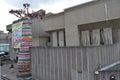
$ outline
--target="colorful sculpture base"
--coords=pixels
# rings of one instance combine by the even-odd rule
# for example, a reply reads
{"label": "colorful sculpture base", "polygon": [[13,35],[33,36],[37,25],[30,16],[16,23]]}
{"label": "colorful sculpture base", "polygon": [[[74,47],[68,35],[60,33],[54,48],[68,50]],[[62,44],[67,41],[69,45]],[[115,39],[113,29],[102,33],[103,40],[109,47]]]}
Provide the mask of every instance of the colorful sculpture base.
{"label": "colorful sculpture base", "polygon": [[26,19],[24,20],[23,21],[22,30],[22,34],[21,43],[20,50],[18,56],[18,72],[17,77],[21,79],[22,80],[31,80],[31,70],[30,69],[31,63],[30,59],[31,61],[30,56],[29,47],[33,46],[32,45],[32,25],[31,27],[32,21],[30,19]]}

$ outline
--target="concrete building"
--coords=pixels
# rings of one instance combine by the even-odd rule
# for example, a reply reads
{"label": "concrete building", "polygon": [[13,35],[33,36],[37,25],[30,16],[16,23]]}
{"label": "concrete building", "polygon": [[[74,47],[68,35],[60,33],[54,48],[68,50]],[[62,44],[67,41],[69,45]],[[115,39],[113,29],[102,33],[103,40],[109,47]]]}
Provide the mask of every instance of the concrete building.
{"label": "concrete building", "polygon": [[10,59],[13,60],[14,60],[18,53],[18,50],[13,48],[12,45],[12,24],[10,24],[6,26],[6,30],[8,31],[8,35],[10,47]]}
{"label": "concrete building", "polygon": [[[47,46],[47,43],[49,39],[49,34],[44,31],[43,30],[41,27],[39,27],[40,26],[38,21],[35,20],[37,19],[33,19],[32,22],[33,22],[32,26],[33,30],[37,30],[38,31],[33,32],[32,37],[33,35],[33,39],[32,46]],[[12,43],[12,25],[20,21],[21,21],[23,20],[19,19],[15,21],[13,21],[13,23],[6,26],[6,28],[8,32],[8,37],[9,41],[8,41],[11,47],[10,48],[10,54],[11,52],[10,56],[12,60],[14,60],[18,54],[19,52],[19,48],[13,48]],[[35,26],[38,26],[38,28],[39,29],[35,28]]]}
{"label": "concrete building", "polygon": [[[93,32],[93,36],[95,36],[94,33],[98,33],[99,35],[99,31],[104,30],[104,28],[111,28],[113,27],[111,22],[119,20],[119,2],[118,0],[112,1],[114,0],[96,0],[98,1],[94,1],[80,5],[75,6],[64,10],[65,11],[57,14],[52,14],[48,16],[44,17],[44,19],[40,20],[39,19],[35,19],[36,21],[36,27],[35,25],[33,29],[33,33],[35,32],[37,38],[39,35],[37,30],[39,30],[39,27],[43,29],[43,31],[49,32],[51,36],[50,40],[52,44],[52,46],[80,46],[85,45],[81,42],[82,40],[82,35],[85,35],[86,33],[86,36],[89,35],[89,31],[91,31],[92,33],[92,30],[99,29],[99,30]],[[89,45],[90,44],[89,39],[87,45]],[[88,30],[88,32],[83,32],[87,30]],[[112,32],[112,29],[108,29],[111,30]]]}
{"label": "concrete building", "polygon": [[5,31],[0,31],[0,53],[2,51],[9,52],[9,41],[8,34],[6,33],[3,32]]}
{"label": "concrete building", "polygon": [[[120,18],[120,0],[95,0],[90,2],[65,9],[64,12],[63,12],[56,14],[50,14],[45,16],[42,20],[38,18],[34,18],[33,21],[33,30],[32,28],[33,34],[33,48],[31,48],[32,65],[32,69],[33,77],[40,80],[97,80],[110,80],[111,75],[115,74],[116,78],[115,80],[120,79],[120,70],[119,66],[120,56],[119,50],[120,42],[120,27],[119,29],[120,23],[119,24]],[[54,48],[42,48],[37,46],[50,46]],[[83,71],[82,75],[77,73],[82,72],[77,69],[78,68]],[[66,73],[70,77],[66,77],[64,73]],[[59,57],[60,54],[60,58],[53,57],[55,56]],[[58,64],[54,61],[58,61]],[[101,72],[99,77],[99,71]],[[60,67],[57,65],[61,65],[61,67]],[[47,74],[47,70],[49,74]],[[68,49],[65,48],[68,47]],[[63,71],[66,70],[66,72]],[[78,48],[75,47],[80,47]],[[75,54],[73,53],[76,52]],[[46,53],[51,53],[49,54]],[[71,62],[68,61],[70,60]],[[67,63],[68,65],[65,64]],[[57,70],[58,72],[55,71]],[[95,70],[95,75],[94,73]],[[62,79],[61,78],[62,75]]]}
{"label": "concrete building", "polygon": [[[66,9],[62,12],[57,14],[52,14],[48,16],[45,16],[42,20],[36,19],[36,22],[40,25],[38,26],[34,26],[33,31],[34,32],[38,32],[39,27],[41,27],[45,32],[49,33],[50,37],[50,39],[48,43],[50,43],[53,48],[45,48],[35,47],[31,48],[32,60],[32,70],[33,76],[35,79],[46,80],[112,80],[110,79],[112,75],[115,75],[116,79],[114,80],[119,80],[120,78],[120,69],[118,68],[120,63],[119,64],[120,58],[119,47],[120,41],[119,34],[120,30],[119,26],[120,26],[119,22],[120,20],[120,0],[96,0],[87,3],[71,7]],[[34,38],[36,42],[39,38]],[[83,72],[80,75],[79,72]],[[78,48],[76,50],[76,47],[80,47]],[[77,70],[80,69],[81,71]]]}
{"label": "concrete building", "polygon": [[0,44],[8,44],[8,34],[6,33],[3,32],[5,31],[0,31]]}

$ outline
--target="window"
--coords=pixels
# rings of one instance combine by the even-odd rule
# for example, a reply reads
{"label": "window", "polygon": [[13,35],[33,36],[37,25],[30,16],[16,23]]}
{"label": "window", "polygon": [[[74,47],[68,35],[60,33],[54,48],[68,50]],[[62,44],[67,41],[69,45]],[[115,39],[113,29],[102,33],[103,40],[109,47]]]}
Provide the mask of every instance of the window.
{"label": "window", "polygon": [[101,44],[104,45],[113,44],[112,32],[112,28],[102,28],[104,29],[99,29],[89,30],[81,31],[81,42],[83,43],[80,43],[84,46],[90,46],[91,45],[96,46]]}
{"label": "window", "polygon": [[65,46],[65,35],[64,31],[61,30],[61,31],[52,32],[52,42],[54,47],[60,46],[62,46],[60,47]]}
{"label": "window", "polygon": [[92,30],[91,33],[91,45],[100,45],[100,29],[94,29],[96,30]]}
{"label": "window", "polygon": [[82,45],[85,46],[89,46],[90,44],[90,34],[89,30],[85,30],[87,31],[82,31]]}
{"label": "window", "polygon": [[104,44],[113,44],[112,35],[112,28],[104,28],[103,31],[104,40]]}

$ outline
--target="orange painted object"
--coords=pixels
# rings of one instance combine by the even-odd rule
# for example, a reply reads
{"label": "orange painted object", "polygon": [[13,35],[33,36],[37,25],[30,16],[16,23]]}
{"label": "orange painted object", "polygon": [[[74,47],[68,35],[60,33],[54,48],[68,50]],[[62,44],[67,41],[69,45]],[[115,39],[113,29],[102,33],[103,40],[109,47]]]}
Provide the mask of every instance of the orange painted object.
{"label": "orange painted object", "polygon": [[29,50],[29,47],[22,47],[21,46],[20,51]]}
{"label": "orange painted object", "polygon": [[22,41],[32,41],[32,36],[23,36],[22,39]]}
{"label": "orange painted object", "polygon": [[27,72],[19,72],[19,74],[24,75],[32,73],[29,71]]}
{"label": "orange painted object", "polygon": [[30,68],[30,65],[18,65],[18,68],[25,68],[23,69],[27,68]]}

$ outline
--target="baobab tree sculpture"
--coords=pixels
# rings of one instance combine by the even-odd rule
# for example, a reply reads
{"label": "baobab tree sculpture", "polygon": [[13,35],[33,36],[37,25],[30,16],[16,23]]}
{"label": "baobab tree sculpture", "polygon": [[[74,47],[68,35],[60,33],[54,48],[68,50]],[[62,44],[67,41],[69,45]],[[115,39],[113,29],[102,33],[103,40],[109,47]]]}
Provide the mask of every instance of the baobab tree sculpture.
{"label": "baobab tree sculpture", "polygon": [[45,10],[42,9],[36,12],[30,13],[29,10],[30,4],[26,3],[24,5],[23,3],[24,9],[25,10],[19,9],[21,10],[13,10],[13,9],[8,12],[12,14],[13,14],[17,17],[22,19],[23,18],[29,17],[30,18],[34,18],[38,17],[42,19],[43,17],[44,15],[45,17]]}
{"label": "baobab tree sculpture", "polygon": [[[21,32],[21,36],[22,34],[20,41],[20,45],[18,57],[18,72],[17,76],[18,78],[22,78],[24,80],[29,80],[33,79],[31,77],[31,73],[30,66],[31,62],[30,59],[31,61],[30,56],[29,47],[33,46],[32,45],[32,27],[33,27],[35,26],[31,26],[32,22],[31,19],[36,18],[44,19],[43,18],[44,15],[45,17],[45,10],[42,10],[42,9],[36,12],[31,13],[29,12],[29,8],[30,4],[26,3],[24,5],[23,3],[24,9],[22,10],[23,9],[19,10],[10,10],[9,13],[13,14],[17,17],[20,18],[23,23],[22,22]],[[14,33],[13,31],[12,35]],[[27,29],[26,27],[27,25]],[[27,32],[28,30],[28,34]]]}

